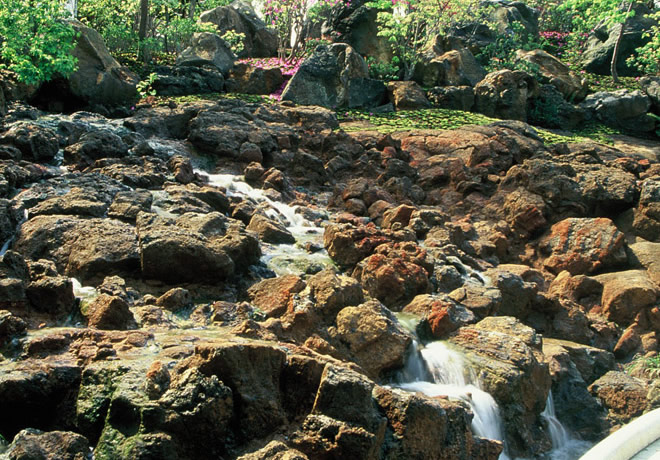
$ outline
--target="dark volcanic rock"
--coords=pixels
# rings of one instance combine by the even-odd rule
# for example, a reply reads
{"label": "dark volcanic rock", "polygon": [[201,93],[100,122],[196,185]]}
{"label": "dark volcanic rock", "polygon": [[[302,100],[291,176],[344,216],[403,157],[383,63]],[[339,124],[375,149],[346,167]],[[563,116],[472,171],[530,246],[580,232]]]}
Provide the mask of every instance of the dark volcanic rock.
{"label": "dark volcanic rock", "polygon": [[28,428],[18,433],[3,455],[8,459],[15,460],[80,460],[86,458],[89,454],[89,441],[84,437],[79,434],[72,432],[55,431],[45,432],[39,430]]}
{"label": "dark volcanic rock", "polygon": [[228,75],[229,71],[233,66],[235,56],[225,41],[221,39],[218,35],[206,32],[200,32],[193,35],[191,46],[183,51],[177,58],[176,63],[180,66],[201,66],[210,65],[214,66],[224,75]]}

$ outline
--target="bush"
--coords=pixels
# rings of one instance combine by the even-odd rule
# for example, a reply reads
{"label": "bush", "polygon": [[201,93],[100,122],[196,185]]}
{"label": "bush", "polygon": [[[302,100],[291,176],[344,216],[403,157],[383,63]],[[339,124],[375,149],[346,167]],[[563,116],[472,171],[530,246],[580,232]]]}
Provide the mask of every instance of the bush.
{"label": "bush", "polygon": [[76,31],[64,20],[68,15],[59,0],[43,0],[37,3],[26,0],[0,0],[0,37],[4,37],[0,45],[0,65],[15,72],[20,82],[32,85],[36,85],[60,75],[67,76],[76,70],[77,60],[70,54],[75,45]]}

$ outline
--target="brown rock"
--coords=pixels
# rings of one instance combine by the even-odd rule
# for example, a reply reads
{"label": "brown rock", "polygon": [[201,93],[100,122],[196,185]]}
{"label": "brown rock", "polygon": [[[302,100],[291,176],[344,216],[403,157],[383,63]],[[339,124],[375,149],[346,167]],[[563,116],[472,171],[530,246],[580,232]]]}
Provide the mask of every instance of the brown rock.
{"label": "brown rock", "polygon": [[637,313],[654,305],[660,294],[660,290],[656,284],[651,281],[645,271],[635,270],[611,273],[596,276],[595,279],[603,285],[603,292],[601,301],[603,314],[610,320],[626,327],[633,320]]}
{"label": "brown rock", "polygon": [[557,58],[542,50],[538,49],[529,51],[518,50],[515,57],[522,59],[538,66],[541,76],[560,91],[564,98],[571,101],[579,102],[585,97],[588,91],[588,86],[585,80],[581,79],[576,73],[572,72],[568,66],[563,63]]}
{"label": "brown rock", "polygon": [[625,237],[614,225],[610,219],[604,218],[568,218],[552,226],[550,234],[542,240],[541,247],[549,256],[544,262],[544,267],[556,274],[565,269],[572,274],[581,274],[590,273],[615,266],[626,261],[625,248]]}
{"label": "brown rock", "polygon": [[236,460],[308,460],[307,456],[298,450],[290,448],[284,443],[277,441],[272,441],[264,447],[254,452],[240,456]]}
{"label": "brown rock", "polygon": [[508,119],[526,121],[528,102],[538,94],[538,84],[532,76],[522,71],[500,70],[489,74],[475,86],[475,110],[488,116],[497,116],[504,119]]}
{"label": "brown rock", "polygon": [[388,83],[387,88],[390,101],[394,104],[396,110],[416,110],[430,107],[430,104],[423,90],[418,84],[412,81],[393,81]]}
{"label": "brown rock", "polygon": [[260,214],[255,213],[252,217],[248,226],[247,225],[247,230],[256,233],[261,240],[268,243],[277,244],[291,244],[295,243],[295,239],[291,233],[282,225]]}
{"label": "brown rock", "polygon": [[248,289],[248,295],[252,303],[261,310],[269,317],[278,317],[288,311],[292,311],[294,306],[294,296],[305,288],[305,284],[299,276],[295,275],[285,275],[276,278],[268,279],[259,282]]}
{"label": "brown rock", "polygon": [[119,297],[101,294],[91,302],[87,307],[86,314],[88,318],[88,325],[93,328],[109,330],[122,330],[135,327],[135,320],[126,301]]}
{"label": "brown rock", "polygon": [[156,305],[173,312],[193,305],[191,294],[187,289],[181,288],[173,288],[166,292],[156,300]]}
{"label": "brown rock", "polygon": [[0,346],[3,346],[9,342],[15,337],[19,337],[25,334],[27,330],[27,324],[19,317],[15,316],[10,312],[6,310],[0,310]]}
{"label": "brown rock", "polygon": [[31,459],[48,460],[81,460],[88,457],[90,450],[89,441],[83,436],[73,432],[57,431],[45,432],[36,429],[28,428],[18,433],[4,454],[5,458],[15,460],[27,460]]}
{"label": "brown rock", "polygon": [[594,396],[598,397],[609,412],[609,416],[615,423],[626,423],[638,416],[646,409],[648,388],[643,382],[623,372],[617,371],[610,371],[590,385],[589,390]]}

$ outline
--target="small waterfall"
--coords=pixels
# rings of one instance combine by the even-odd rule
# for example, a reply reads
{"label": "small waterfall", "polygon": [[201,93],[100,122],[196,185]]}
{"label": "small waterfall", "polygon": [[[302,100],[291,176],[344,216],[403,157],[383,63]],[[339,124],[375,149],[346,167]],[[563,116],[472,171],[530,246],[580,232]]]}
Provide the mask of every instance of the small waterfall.
{"label": "small waterfall", "polygon": [[0,258],[5,254],[16,237],[21,228],[22,224],[28,220],[28,211],[26,208],[23,212],[23,218],[19,221],[15,230],[15,234],[8,239],[2,246],[0,249]]}
{"label": "small waterfall", "polygon": [[549,391],[545,409],[541,414],[541,417],[546,421],[551,439],[553,449],[562,449],[569,441],[569,437],[568,433],[556,416],[553,398],[552,391]]}
{"label": "small waterfall", "polygon": [[[454,399],[459,399],[467,403],[471,408],[474,415],[472,422],[472,429],[475,435],[486,438],[504,441],[501,419],[498,406],[492,396],[481,389],[472,369],[466,365],[462,355],[442,342],[433,342],[418,351],[419,344],[413,342],[415,347],[407,362],[401,379],[407,381],[396,386],[408,391],[420,392],[432,397],[444,395]],[[504,451],[500,456],[500,460],[509,460],[508,455]]]}

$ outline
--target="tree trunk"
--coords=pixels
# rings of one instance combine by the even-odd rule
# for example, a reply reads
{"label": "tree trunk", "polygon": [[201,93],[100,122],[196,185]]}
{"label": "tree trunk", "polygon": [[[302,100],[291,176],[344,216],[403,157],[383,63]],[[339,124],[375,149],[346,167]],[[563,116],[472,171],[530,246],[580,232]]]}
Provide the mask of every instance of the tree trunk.
{"label": "tree trunk", "polygon": [[[618,76],[617,66],[621,43],[623,38],[624,33],[627,22],[627,16],[621,24],[621,26],[615,45],[614,49],[610,68],[614,83],[619,83]],[[627,10],[626,15],[630,13],[633,5],[633,0],[631,0]]]}
{"label": "tree trunk", "polygon": [[147,29],[149,16],[149,0],[140,0],[140,18],[138,35],[139,43],[139,58],[144,62],[149,62],[150,58],[149,53],[146,46],[145,41],[147,33]]}
{"label": "tree trunk", "polygon": [[66,0],[65,5],[65,9],[70,13],[72,18],[75,19],[77,15],[77,0]]}
{"label": "tree trunk", "polygon": [[193,20],[194,18],[195,11],[196,7],[196,0],[190,0],[189,17],[189,19]]}

